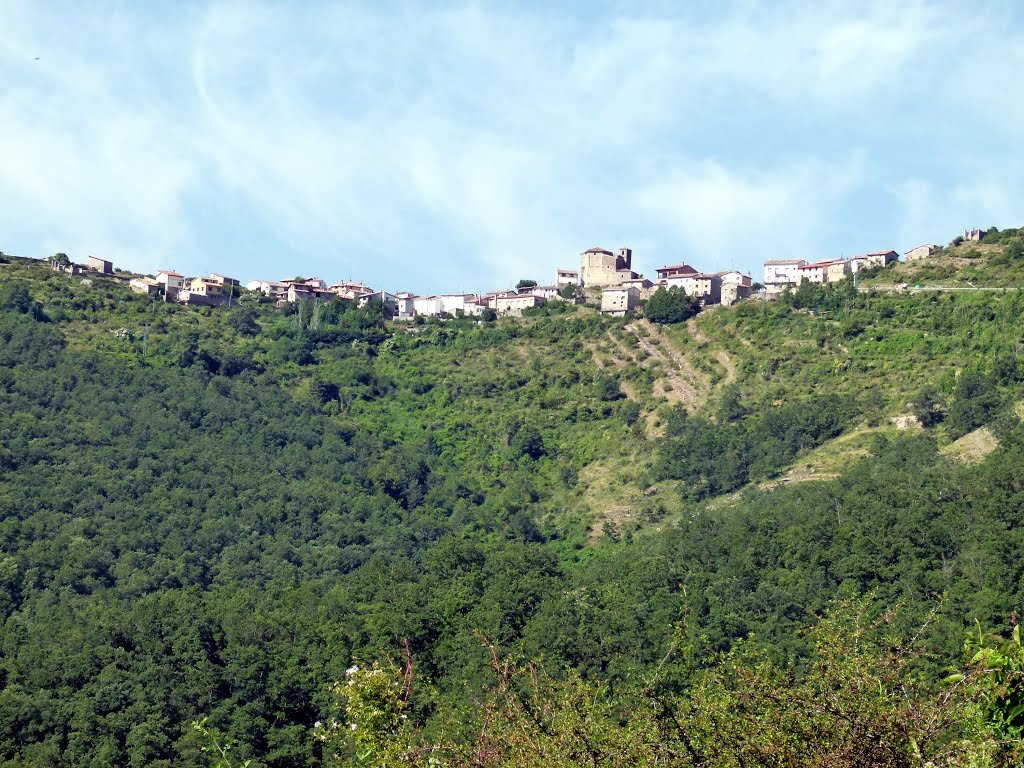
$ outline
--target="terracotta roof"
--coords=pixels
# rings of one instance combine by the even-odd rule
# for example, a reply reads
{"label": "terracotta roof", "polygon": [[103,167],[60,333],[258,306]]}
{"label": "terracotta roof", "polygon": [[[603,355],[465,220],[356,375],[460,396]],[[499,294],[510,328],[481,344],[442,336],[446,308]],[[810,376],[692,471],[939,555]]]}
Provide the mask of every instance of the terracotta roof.
{"label": "terracotta roof", "polygon": [[664,266],[656,269],[657,272],[667,271],[669,270],[686,269],[696,274],[697,270],[687,264],[683,263],[675,265],[668,266]]}
{"label": "terracotta roof", "polygon": [[569,274],[574,275],[578,274],[578,272],[573,270],[559,269],[557,270],[559,274]]}
{"label": "terracotta roof", "polygon": [[891,250],[872,252],[865,255],[869,256],[877,256],[886,255],[890,253],[896,253],[896,251],[889,249]]}
{"label": "terracotta roof", "polygon": [[158,270],[157,275],[163,274],[165,275],[179,277],[183,277],[183,275],[179,273],[173,271],[165,270]]}
{"label": "terracotta roof", "polygon": [[615,255],[611,251],[598,247],[593,247],[583,252],[583,254],[594,253],[604,254],[609,255]]}
{"label": "terracotta roof", "polygon": [[844,259],[832,259],[804,265],[797,268],[800,269],[805,269],[822,268],[847,261]]}
{"label": "terracotta roof", "polygon": [[783,259],[781,260],[768,260],[764,262],[764,266],[775,265],[782,265],[799,264],[805,260],[801,259]]}

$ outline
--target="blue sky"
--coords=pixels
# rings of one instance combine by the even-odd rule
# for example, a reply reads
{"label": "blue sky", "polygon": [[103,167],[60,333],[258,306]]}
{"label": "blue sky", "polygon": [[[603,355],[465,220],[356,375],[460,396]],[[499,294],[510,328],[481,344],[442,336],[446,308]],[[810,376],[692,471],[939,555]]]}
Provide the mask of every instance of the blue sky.
{"label": "blue sky", "polygon": [[555,268],[578,264],[578,253],[591,246],[634,247],[634,267],[652,277],[656,266],[684,261],[704,270],[738,267],[759,274],[765,258],[823,258],[951,240],[963,227],[1024,226],[1024,22],[1018,2],[690,2],[456,3],[372,2],[0,2],[0,251],[39,258],[60,250],[81,261],[91,252],[138,271],[225,272],[247,280],[309,274],[328,279],[355,278],[387,290],[480,291],[506,286],[525,276],[550,283]]}

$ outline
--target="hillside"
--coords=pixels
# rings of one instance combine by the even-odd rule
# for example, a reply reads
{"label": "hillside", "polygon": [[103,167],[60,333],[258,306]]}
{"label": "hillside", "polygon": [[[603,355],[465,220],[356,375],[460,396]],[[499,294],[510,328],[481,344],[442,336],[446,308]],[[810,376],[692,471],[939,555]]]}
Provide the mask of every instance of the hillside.
{"label": "hillside", "polygon": [[409,705],[425,736],[456,739],[472,731],[481,693],[495,679],[480,637],[546,664],[556,677],[591,676],[623,689],[657,670],[684,614],[702,660],[743,640],[786,669],[808,668],[813,640],[799,632],[836,599],[870,594],[879,606],[902,605],[890,628],[906,638],[937,609],[922,637],[930,652],[913,673],[933,684],[953,664],[971,624],[1002,632],[1022,603],[1020,470],[1024,440],[1017,404],[1022,400],[1023,278],[1004,243],[971,260],[1001,291],[880,290],[902,272],[880,273],[861,286],[803,287],[778,302],[749,301],[708,311],[678,326],[656,326],[641,318],[612,319],[556,302],[530,317],[486,323],[465,319],[401,325],[342,301],[277,310],[254,302],[231,308],[176,308],[97,277],[91,285],[24,260],[0,266],[0,757],[12,765],[198,765],[204,740],[189,724],[201,718],[236,742],[235,755],[268,766],[318,765],[323,753],[313,725],[333,715],[332,688],[350,666],[410,653],[425,694]]}

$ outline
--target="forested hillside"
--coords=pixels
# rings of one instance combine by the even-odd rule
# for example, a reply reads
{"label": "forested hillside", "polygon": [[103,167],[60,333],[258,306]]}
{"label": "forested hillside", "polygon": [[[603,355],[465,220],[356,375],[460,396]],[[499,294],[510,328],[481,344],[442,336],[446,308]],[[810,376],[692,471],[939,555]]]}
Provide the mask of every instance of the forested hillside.
{"label": "forested hillside", "polygon": [[[1024,596],[1024,538],[1016,521],[1024,504],[1024,428],[1020,420],[1024,296],[1017,290],[901,293],[806,285],[777,302],[747,301],[672,327],[553,302],[532,317],[483,322],[466,318],[401,325],[342,301],[275,309],[247,296],[233,308],[178,308],[97,278],[91,284],[15,259],[0,269],[0,756],[9,765],[209,765],[210,737],[191,727],[196,720],[234,742],[232,757],[259,766],[319,765],[337,744],[314,725],[338,716],[335,684],[352,667],[409,655],[417,694],[401,703],[420,740],[472,744],[489,690],[502,691],[501,654],[542,659],[558,703],[563,680],[588,680],[624,696],[604,714],[628,730],[630,700],[654,674],[667,702],[739,643],[780,670],[779,687],[813,670],[820,637],[803,633],[835,600],[867,598],[876,614],[894,608],[885,630],[925,651],[900,672],[929,692],[962,660],[963,641],[975,627],[1007,635]],[[674,764],[700,764],[679,743],[680,757]],[[497,751],[470,763],[500,765]]]}

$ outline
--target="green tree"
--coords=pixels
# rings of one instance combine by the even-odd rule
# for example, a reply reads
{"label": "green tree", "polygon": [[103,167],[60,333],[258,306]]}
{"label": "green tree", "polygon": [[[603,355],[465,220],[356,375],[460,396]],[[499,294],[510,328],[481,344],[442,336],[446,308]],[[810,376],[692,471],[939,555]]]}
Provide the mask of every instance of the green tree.
{"label": "green tree", "polygon": [[35,310],[35,304],[27,287],[22,281],[4,283],[0,288],[0,309],[26,314]]}
{"label": "green tree", "polygon": [[543,436],[535,426],[528,424],[518,428],[509,445],[514,456],[524,456],[533,459],[537,459],[546,454]]}
{"label": "green tree", "polygon": [[227,325],[240,335],[248,337],[255,337],[260,333],[261,327],[256,321],[256,312],[250,307],[246,307],[233,310],[229,314],[226,321]]}
{"label": "green tree", "polygon": [[913,414],[920,424],[926,428],[934,426],[941,422],[945,416],[945,409],[935,387],[931,385],[925,385],[912,400]]}
{"label": "green tree", "polygon": [[538,283],[534,280],[526,279],[520,279],[516,285],[516,289],[519,290],[526,288],[536,287]]}
{"label": "green tree", "polygon": [[659,287],[645,304],[644,309],[644,314],[651,322],[663,324],[671,324],[683,322],[696,315],[699,310],[699,301],[694,297],[690,296],[678,286],[673,286],[669,288]]}

